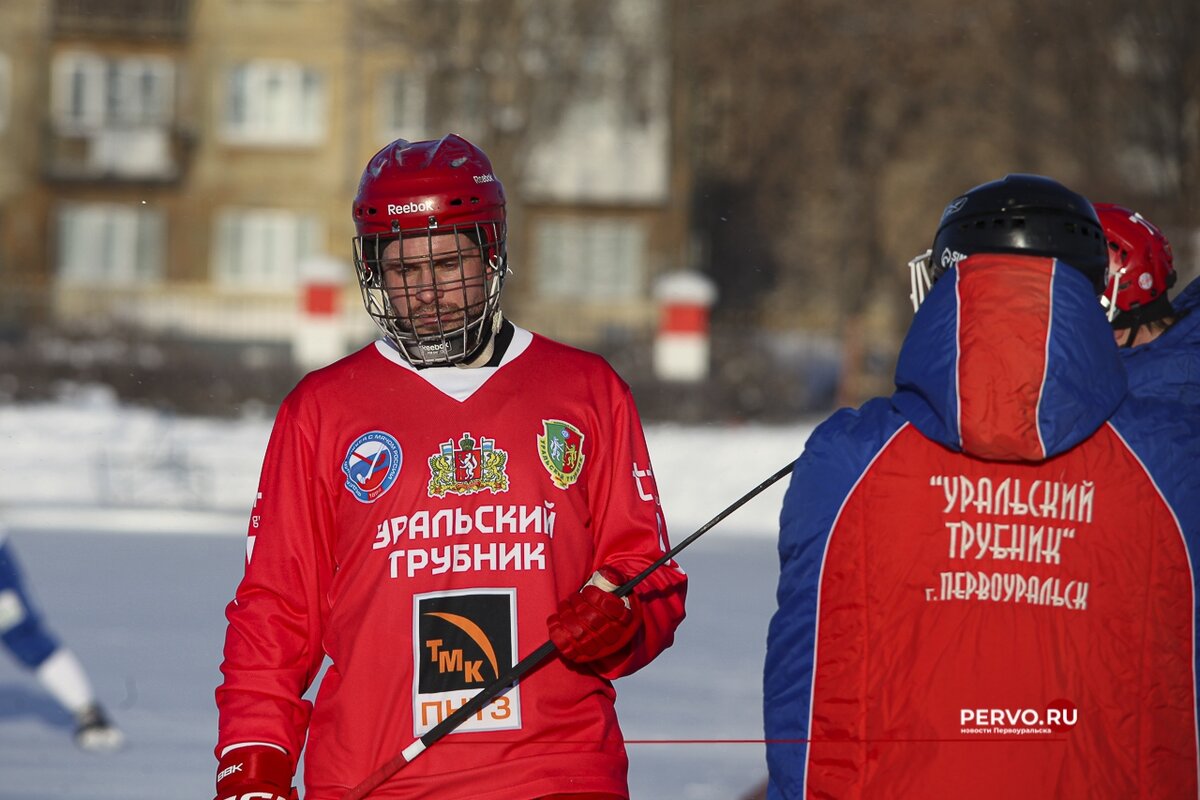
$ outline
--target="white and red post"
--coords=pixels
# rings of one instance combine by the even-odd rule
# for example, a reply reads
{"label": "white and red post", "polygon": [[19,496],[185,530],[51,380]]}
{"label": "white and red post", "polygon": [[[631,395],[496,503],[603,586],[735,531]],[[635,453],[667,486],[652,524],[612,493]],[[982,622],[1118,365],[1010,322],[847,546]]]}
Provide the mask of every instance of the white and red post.
{"label": "white and red post", "polygon": [[293,338],[293,357],[299,367],[306,371],[324,366],[346,355],[345,332],[342,317],[342,295],[349,269],[347,265],[329,257],[313,257],[299,264],[300,290],[298,319]]}
{"label": "white and red post", "polygon": [[710,364],[710,338],[709,311],[716,298],[716,290],[711,280],[695,271],[681,271],[664,275],[658,282],[655,293],[660,305],[659,327],[654,341],[653,360],[655,373],[660,380],[682,382],[698,382],[708,377]]}

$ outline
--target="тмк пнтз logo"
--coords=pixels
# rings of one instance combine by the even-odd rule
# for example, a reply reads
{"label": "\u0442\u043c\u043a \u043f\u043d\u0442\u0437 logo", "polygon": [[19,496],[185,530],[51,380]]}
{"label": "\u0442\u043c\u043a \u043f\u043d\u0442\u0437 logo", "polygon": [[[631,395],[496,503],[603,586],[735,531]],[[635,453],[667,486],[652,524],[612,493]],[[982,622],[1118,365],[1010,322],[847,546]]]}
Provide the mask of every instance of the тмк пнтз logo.
{"label": "\u0442\u043c\u043a \u043f\u043d\u0442\u0437 logo", "polygon": [[511,593],[508,589],[496,592],[423,595],[416,600],[418,639],[424,651],[417,672],[418,688],[421,693],[463,689],[478,689],[496,678],[513,663]]}
{"label": "\u0442\u043c\u043a \u043f\u043d\u0442\u0437 logo", "polygon": [[[516,660],[515,589],[472,589],[424,594],[414,597],[414,735],[422,735],[510,668]],[[460,726],[459,730],[507,730],[520,728],[519,686],[513,686]]]}

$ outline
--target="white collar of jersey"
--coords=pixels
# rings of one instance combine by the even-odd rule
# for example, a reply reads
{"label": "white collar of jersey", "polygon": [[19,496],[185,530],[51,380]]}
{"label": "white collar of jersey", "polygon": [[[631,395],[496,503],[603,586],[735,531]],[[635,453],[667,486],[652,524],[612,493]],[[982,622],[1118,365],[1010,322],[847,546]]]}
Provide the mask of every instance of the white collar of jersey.
{"label": "white collar of jersey", "polygon": [[532,341],[532,335],[529,331],[514,325],[513,336],[499,365],[494,367],[459,368],[454,366],[438,367],[429,367],[418,370],[401,357],[397,351],[385,340],[381,339],[375,342],[375,348],[383,357],[420,377],[438,390],[460,402],[464,402],[498,371],[526,350]]}

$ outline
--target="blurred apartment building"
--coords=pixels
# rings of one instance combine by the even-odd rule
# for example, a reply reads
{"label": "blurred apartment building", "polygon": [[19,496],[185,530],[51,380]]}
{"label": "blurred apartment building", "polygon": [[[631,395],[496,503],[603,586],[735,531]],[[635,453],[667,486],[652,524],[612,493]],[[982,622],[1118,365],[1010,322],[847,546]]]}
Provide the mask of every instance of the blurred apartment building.
{"label": "blurred apartment building", "polygon": [[[510,197],[510,251],[514,275],[505,292],[510,315],[525,326],[597,351],[649,340],[657,320],[654,285],[658,275],[687,266],[687,170],[674,154],[669,46],[662,3],[627,0],[611,4],[608,37],[586,42],[592,53],[580,68],[590,90],[537,95],[538,52],[524,49],[525,74],[460,47],[465,28],[489,13],[489,3],[461,0],[416,4],[395,0],[0,0],[0,337],[17,338],[34,329],[112,331],[237,347],[249,344],[283,355],[314,314],[333,314],[344,353],[375,336],[358,298],[350,256],[350,206],[363,163],[393,138],[423,139],[455,130],[489,150]],[[446,11],[445,25],[409,36],[427,20],[408,12],[417,7]],[[633,84],[641,101],[636,114],[628,112],[620,87]],[[313,285],[338,288],[313,304]],[[642,55],[631,78],[630,46]],[[526,32],[547,21],[518,20]]]}

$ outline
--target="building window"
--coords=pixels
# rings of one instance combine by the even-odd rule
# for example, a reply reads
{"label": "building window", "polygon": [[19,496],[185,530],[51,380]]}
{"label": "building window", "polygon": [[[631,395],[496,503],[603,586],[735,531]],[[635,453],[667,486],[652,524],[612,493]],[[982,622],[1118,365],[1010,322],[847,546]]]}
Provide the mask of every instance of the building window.
{"label": "building window", "polygon": [[325,87],[321,74],[314,69],[292,62],[259,60],[236,65],[228,73],[222,130],[224,138],[229,142],[252,144],[315,144],[324,137]]}
{"label": "building window", "polygon": [[322,227],[316,216],[284,210],[270,209],[225,209],[217,218],[213,273],[216,284],[221,286],[280,291],[294,290],[300,282],[297,265],[321,252],[323,239]]}
{"label": "building window", "polygon": [[109,117],[123,124],[136,125],[165,125],[173,119],[175,74],[173,62],[165,58],[140,57],[123,59],[110,69],[110,79]]}
{"label": "building window", "polygon": [[145,207],[106,203],[71,203],[61,206],[58,217],[58,279],[65,284],[101,287],[131,287],[160,281],[163,275],[166,221],[163,212]]}
{"label": "building window", "polygon": [[10,114],[11,104],[11,68],[9,58],[4,54],[0,52],[0,133],[6,128]]}
{"label": "building window", "polygon": [[380,98],[376,106],[380,116],[380,141],[392,141],[399,138],[415,141],[426,139],[426,92],[424,76],[417,73],[405,71],[385,75],[380,86]]}
{"label": "building window", "polygon": [[55,121],[61,129],[89,130],[104,127],[157,127],[170,122],[174,116],[175,90],[175,65],[169,58],[149,56],[107,58],[91,53],[73,52],[59,55],[54,62],[52,106]]}
{"label": "building window", "polygon": [[535,250],[536,280],[539,294],[551,298],[589,301],[638,298],[644,295],[646,275],[645,253],[646,239],[643,225],[630,220],[608,219],[550,219],[541,221],[537,226]]}
{"label": "building window", "polygon": [[103,120],[105,97],[104,81],[106,72],[104,60],[96,56],[80,53],[60,55],[55,61],[52,102],[53,113],[56,121],[61,127],[86,129],[100,127]]}

